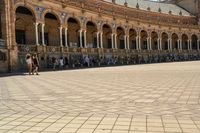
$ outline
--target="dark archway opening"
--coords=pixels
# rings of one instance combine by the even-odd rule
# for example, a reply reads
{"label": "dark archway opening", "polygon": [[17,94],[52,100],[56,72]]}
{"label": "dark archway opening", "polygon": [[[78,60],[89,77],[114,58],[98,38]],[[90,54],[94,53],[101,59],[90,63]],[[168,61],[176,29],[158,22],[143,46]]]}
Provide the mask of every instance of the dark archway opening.
{"label": "dark archway opening", "polygon": [[87,47],[88,48],[97,48],[97,36],[96,32],[97,34],[97,29],[95,24],[93,22],[89,21],[89,23],[88,21],[86,25],[87,31],[87,45],[86,43]]}
{"label": "dark archway opening", "polygon": [[35,42],[35,33],[34,24],[33,26],[35,18],[35,17],[31,11],[27,8],[22,6],[19,6],[16,10],[16,18],[15,27],[16,43],[19,44],[34,44]]}
{"label": "dark archway opening", "polygon": [[[80,26],[79,22],[74,18],[69,18],[67,24],[68,22],[68,34],[69,32],[68,37],[68,41],[69,47],[73,48],[80,47],[80,33],[79,35]],[[83,40],[83,35],[82,38]]]}
{"label": "dark archway opening", "polygon": [[[48,14],[45,14],[45,21],[44,36],[44,41],[45,45],[50,46],[60,46],[60,41],[59,26],[59,22],[57,18],[54,14],[50,13],[46,13]],[[40,30],[40,43],[42,43],[42,33]]]}
{"label": "dark archway opening", "polygon": [[104,24],[103,27],[103,48],[106,48],[111,49],[112,47],[112,42],[111,38],[112,30],[110,26],[106,24]]}
{"label": "dark archway opening", "polygon": [[121,49],[125,49],[125,44],[124,39],[125,33],[123,28],[122,27],[118,27],[117,30],[117,44],[118,44],[117,48]]}

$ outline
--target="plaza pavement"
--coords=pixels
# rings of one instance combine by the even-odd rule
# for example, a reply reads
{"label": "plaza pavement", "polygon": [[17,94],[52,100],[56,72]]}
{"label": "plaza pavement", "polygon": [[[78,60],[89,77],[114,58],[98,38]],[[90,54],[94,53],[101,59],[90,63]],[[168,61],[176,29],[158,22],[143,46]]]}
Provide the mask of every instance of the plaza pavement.
{"label": "plaza pavement", "polygon": [[38,76],[20,75],[4,77],[0,77],[0,133],[36,133],[40,132],[45,133],[130,133],[200,133],[200,62],[179,62],[175,63],[151,64],[101,68],[82,69],[53,72],[43,72]]}

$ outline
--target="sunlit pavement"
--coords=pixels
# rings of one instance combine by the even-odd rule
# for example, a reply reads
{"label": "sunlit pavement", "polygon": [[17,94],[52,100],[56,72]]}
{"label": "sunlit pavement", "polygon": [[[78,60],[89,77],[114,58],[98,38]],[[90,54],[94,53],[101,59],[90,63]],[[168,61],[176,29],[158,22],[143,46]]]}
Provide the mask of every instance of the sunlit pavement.
{"label": "sunlit pavement", "polygon": [[53,133],[57,132],[66,133],[150,133],[200,133],[200,62],[179,62],[175,63],[151,64],[115,67],[83,69],[52,72],[42,72],[39,76],[33,75],[19,75],[0,78],[0,133],[8,132],[17,133],[21,132],[32,133],[44,132],[45,133]]}

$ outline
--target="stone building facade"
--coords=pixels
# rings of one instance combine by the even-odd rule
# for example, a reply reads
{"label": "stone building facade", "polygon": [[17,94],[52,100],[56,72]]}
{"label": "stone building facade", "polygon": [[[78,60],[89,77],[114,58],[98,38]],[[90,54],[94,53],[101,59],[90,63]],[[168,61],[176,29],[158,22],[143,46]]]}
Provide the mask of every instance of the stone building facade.
{"label": "stone building facade", "polygon": [[52,57],[58,58],[62,56],[71,60],[83,55],[87,55],[99,58],[110,58],[108,57],[125,58],[127,59],[136,56],[141,56],[145,57],[154,56],[164,56],[169,54],[184,55],[200,55],[200,49],[199,42],[200,38],[198,21],[197,16],[184,16],[181,11],[178,15],[162,13],[161,9],[157,12],[152,12],[150,8],[146,10],[141,10],[138,4],[135,8],[128,7],[130,6],[125,1],[124,5],[117,4],[115,1],[109,2],[101,0],[1,0],[0,3],[0,45],[0,72],[17,71],[21,69],[25,69],[25,55],[28,53],[37,53],[39,57],[41,68],[47,68],[49,61]]}

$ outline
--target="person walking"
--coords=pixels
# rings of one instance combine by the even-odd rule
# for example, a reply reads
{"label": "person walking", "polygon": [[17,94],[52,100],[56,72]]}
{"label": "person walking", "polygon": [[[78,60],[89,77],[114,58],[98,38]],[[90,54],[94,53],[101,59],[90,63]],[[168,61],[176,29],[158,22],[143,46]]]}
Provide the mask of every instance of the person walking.
{"label": "person walking", "polygon": [[63,69],[64,67],[64,61],[63,57],[60,57],[59,64],[60,68]]}
{"label": "person walking", "polygon": [[31,75],[32,71],[32,65],[33,61],[32,63],[32,58],[30,54],[27,54],[25,58],[27,64],[29,75]]}
{"label": "person walking", "polygon": [[35,72],[37,76],[38,75],[39,63],[39,62],[36,52],[33,56],[33,60],[32,58],[33,62],[33,75]]}
{"label": "person walking", "polygon": [[56,65],[56,58],[54,57],[52,57],[52,63],[54,72],[55,71]]}

